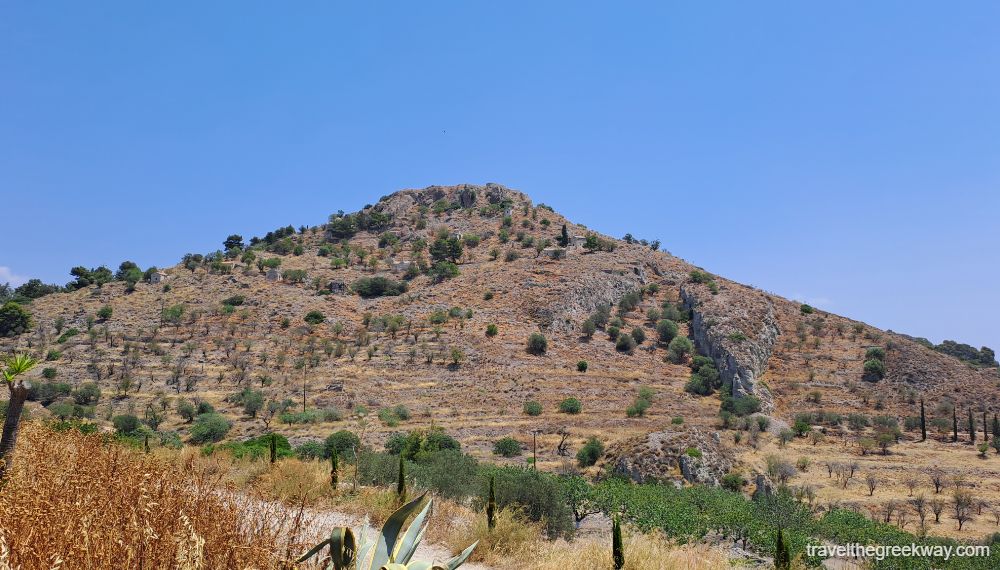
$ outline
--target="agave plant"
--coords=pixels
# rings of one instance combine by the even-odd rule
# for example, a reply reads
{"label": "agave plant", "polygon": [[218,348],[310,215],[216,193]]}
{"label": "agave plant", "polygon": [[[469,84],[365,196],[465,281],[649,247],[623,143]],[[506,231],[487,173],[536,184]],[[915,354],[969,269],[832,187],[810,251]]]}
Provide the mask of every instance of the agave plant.
{"label": "agave plant", "polygon": [[[320,557],[324,548],[328,548],[329,563],[324,570],[454,570],[463,564],[471,555],[478,542],[471,545],[458,555],[442,564],[411,560],[424,535],[426,518],[432,501],[424,494],[397,509],[386,521],[376,541],[368,542],[366,529],[362,529],[360,541],[356,540],[353,530],[346,527],[335,528],[329,538],[319,543],[296,561],[301,563],[315,556]],[[418,513],[405,528],[404,524],[414,513]]]}

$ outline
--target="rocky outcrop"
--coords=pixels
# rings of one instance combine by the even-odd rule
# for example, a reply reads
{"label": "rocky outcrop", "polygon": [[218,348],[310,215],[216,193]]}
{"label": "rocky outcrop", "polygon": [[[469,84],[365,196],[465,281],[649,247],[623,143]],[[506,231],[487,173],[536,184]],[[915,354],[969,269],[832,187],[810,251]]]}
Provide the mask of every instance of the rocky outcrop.
{"label": "rocky outcrop", "polygon": [[720,445],[717,433],[709,433],[693,428],[682,428],[676,431],[660,431],[630,440],[609,450],[610,464],[614,472],[625,476],[637,482],[682,482],[718,485],[721,477],[732,469],[734,462],[729,453]]}
{"label": "rocky outcrop", "polygon": [[636,272],[590,271],[577,277],[566,292],[559,295],[555,302],[547,305],[538,305],[533,309],[532,314],[538,324],[544,328],[561,331],[570,331],[578,329],[581,322],[587,318],[600,306],[614,305],[627,293],[638,290],[645,284],[644,276]]}
{"label": "rocky outcrop", "polygon": [[726,282],[717,293],[712,293],[705,285],[689,283],[681,286],[680,294],[684,305],[692,311],[691,330],[698,351],[713,359],[724,383],[731,386],[734,398],[753,396],[760,400],[762,410],[768,413],[773,410],[773,399],[767,388],[758,380],[767,368],[767,364],[780,332],[770,299],[754,290]]}

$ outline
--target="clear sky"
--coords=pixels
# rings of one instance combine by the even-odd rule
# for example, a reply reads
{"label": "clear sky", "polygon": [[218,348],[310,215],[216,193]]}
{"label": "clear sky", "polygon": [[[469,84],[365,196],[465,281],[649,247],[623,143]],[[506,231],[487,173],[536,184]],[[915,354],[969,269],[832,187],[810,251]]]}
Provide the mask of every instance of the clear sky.
{"label": "clear sky", "polygon": [[337,209],[352,211],[395,190],[436,184],[499,182],[526,192],[577,221],[608,234],[662,239],[665,249],[717,273],[895,331],[1000,348],[1000,266],[1000,2],[977,2],[573,2],[185,2],[3,2],[0,20],[0,281],[36,277],[64,284],[73,265],[173,265],[183,253],[216,250],[227,234],[260,235],[281,225],[318,224]]}

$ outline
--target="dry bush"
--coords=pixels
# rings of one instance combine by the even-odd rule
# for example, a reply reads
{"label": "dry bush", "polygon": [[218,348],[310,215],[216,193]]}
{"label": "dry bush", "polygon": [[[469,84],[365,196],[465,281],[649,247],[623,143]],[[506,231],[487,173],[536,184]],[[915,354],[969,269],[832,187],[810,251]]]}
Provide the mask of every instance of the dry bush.
{"label": "dry bush", "polygon": [[[529,560],[535,558],[540,550],[547,546],[542,544],[542,525],[525,520],[519,511],[503,508],[496,513],[496,526],[491,532],[488,528],[485,515],[476,517],[472,520],[457,522],[453,517],[450,521],[451,531],[446,542],[452,552],[459,552],[473,542],[480,542],[469,560],[482,562],[500,567],[506,565],[513,559]],[[440,519],[433,522],[440,525]]]}
{"label": "dry bush", "polygon": [[257,461],[256,463],[265,467],[260,474],[254,477],[253,483],[260,492],[289,504],[315,504],[319,499],[332,496],[334,492],[330,485],[329,464],[313,461],[305,461],[289,458],[284,459],[272,466],[267,461]]}
{"label": "dry bush", "polygon": [[277,568],[283,559],[301,552],[305,544],[297,538],[305,522],[301,513],[290,513],[247,492],[238,493],[221,483],[222,471],[211,475],[208,469],[195,469],[193,462],[181,467],[106,440],[100,435],[84,436],[74,431],[60,433],[30,422],[23,425],[13,471],[4,485],[0,511],[0,539],[8,551],[5,562],[11,568],[110,568],[173,568],[196,569],[233,568]]}

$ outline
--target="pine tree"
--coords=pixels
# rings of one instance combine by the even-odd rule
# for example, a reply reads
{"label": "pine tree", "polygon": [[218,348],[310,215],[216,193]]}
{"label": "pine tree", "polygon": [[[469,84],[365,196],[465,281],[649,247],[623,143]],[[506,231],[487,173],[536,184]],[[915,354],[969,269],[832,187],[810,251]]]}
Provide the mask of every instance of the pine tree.
{"label": "pine tree", "polygon": [[624,550],[620,523],[617,516],[613,519],[612,538],[612,550],[614,566],[614,570],[623,570],[625,563]]}
{"label": "pine tree", "polygon": [[926,429],[926,421],[925,412],[924,401],[922,398],[920,401],[920,417],[921,437],[921,441],[926,441],[927,436]]}

